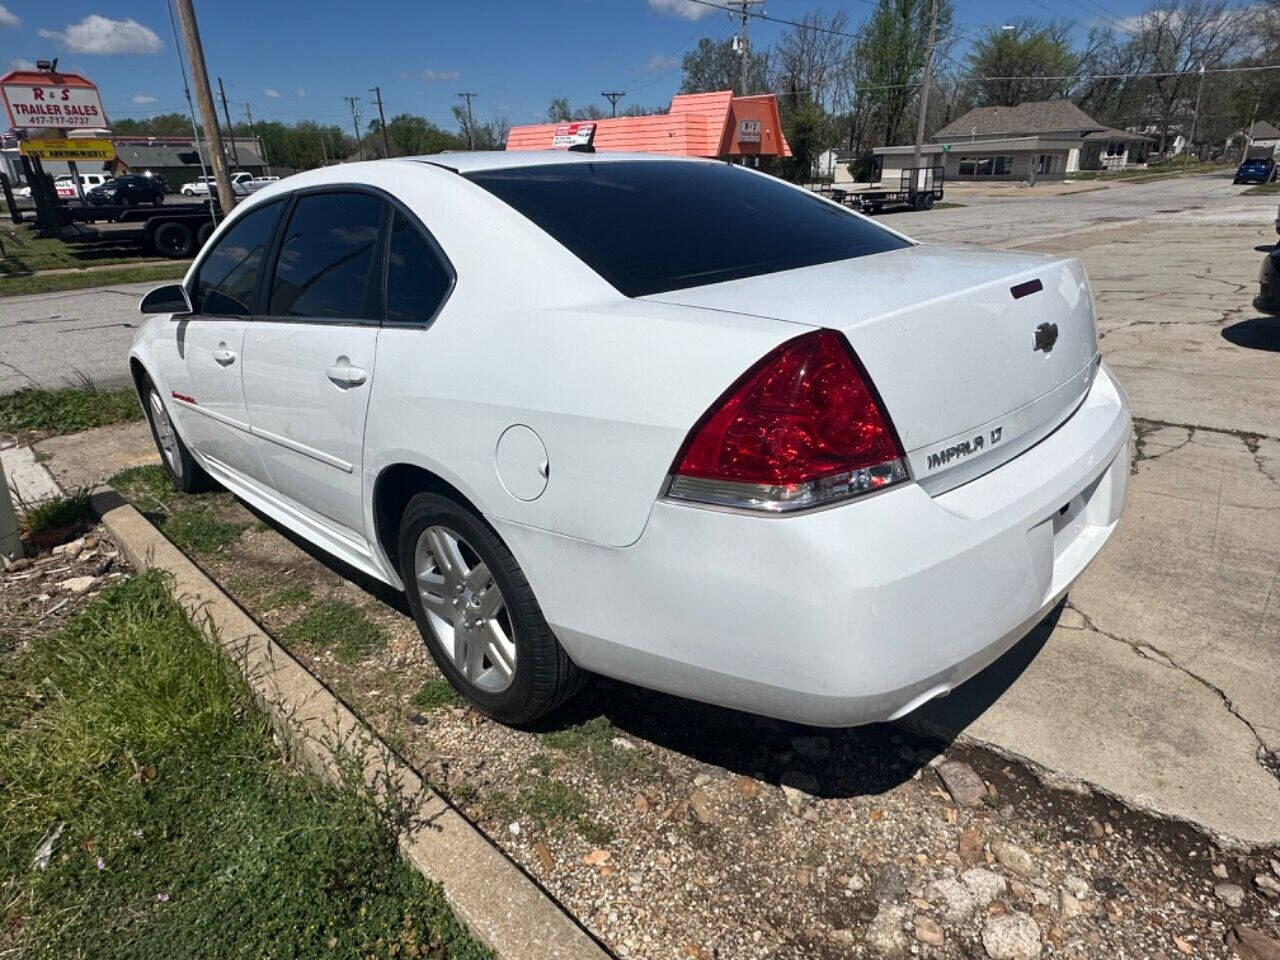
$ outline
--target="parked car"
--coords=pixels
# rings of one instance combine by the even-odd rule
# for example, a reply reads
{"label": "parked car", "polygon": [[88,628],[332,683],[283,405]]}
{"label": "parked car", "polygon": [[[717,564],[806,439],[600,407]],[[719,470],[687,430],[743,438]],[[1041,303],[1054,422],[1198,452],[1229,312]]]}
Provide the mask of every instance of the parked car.
{"label": "parked car", "polygon": [[163,185],[154,179],[139,175],[127,175],[111,179],[86,193],[86,200],[92,205],[110,205],[131,206],[144,203],[158,205],[164,203],[165,191]]}
{"label": "parked car", "polygon": [[[68,174],[56,176],[54,182],[55,193],[59,199],[66,200],[78,198],[74,177]],[[87,194],[90,190],[103,184],[110,178],[110,174],[100,173],[81,173],[79,178],[82,189]],[[26,196],[30,196],[29,189]]]}
{"label": "parked car", "polygon": [[711,161],[623,154],[475,153],[343,165],[301,173],[251,195],[219,226],[183,281],[148,293],[129,363],[171,481],[184,491],[215,481],[322,550],[405,593],[426,645],[444,674],[477,708],[504,722],[526,723],[558,707],[593,672],[690,698],[797,721],[834,726],[896,718],[953,689],[997,658],[1053,609],[1117,525],[1129,475],[1129,404],[1099,356],[1091,291],[1079,259],[917,243],[818,196],[748,168]]}
{"label": "parked car", "polygon": [[1277,178],[1277,169],[1275,161],[1270,158],[1249,158],[1242,162],[1235,173],[1233,184],[1254,183],[1267,183],[1273,181]]}
{"label": "parked car", "polygon": [[279,181],[280,176],[261,176],[259,177],[254,177],[244,184],[248,192],[254,192]]}
{"label": "parked car", "polygon": [[[205,175],[183,185],[180,191],[184,196],[192,197],[197,196],[207,196],[217,189],[216,178],[211,175]],[[238,195],[242,195],[248,192],[247,185],[253,178],[249,172],[235,172],[230,175],[233,191]]]}
{"label": "parked car", "polygon": [[1259,292],[1252,303],[1255,310],[1272,315],[1280,315],[1280,246],[1264,256],[1259,275]]}

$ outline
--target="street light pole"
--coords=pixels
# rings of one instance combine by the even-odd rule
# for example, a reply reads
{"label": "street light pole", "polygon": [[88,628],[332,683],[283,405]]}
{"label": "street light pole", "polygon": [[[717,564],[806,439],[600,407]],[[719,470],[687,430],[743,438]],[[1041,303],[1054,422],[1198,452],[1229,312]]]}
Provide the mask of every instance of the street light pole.
{"label": "street light pole", "polygon": [[219,195],[219,203],[224,216],[235,206],[235,198],[230,180],[222,141],[192,0],[176,0],[176,6],[199,105],[203,130],[210,146],[210,156]]}

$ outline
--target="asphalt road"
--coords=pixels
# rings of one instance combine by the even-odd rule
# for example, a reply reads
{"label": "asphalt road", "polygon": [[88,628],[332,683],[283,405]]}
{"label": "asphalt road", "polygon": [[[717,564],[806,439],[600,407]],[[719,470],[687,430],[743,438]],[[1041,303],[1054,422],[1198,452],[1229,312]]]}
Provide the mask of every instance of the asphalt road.
{"label": "asphalt road", "polygon": [[101,387],[123,386],[128,384],[127,355],[135,330],[143,319],[137,308],[141,295],[158,284],[153,282],[0,299],[0,394],[9,393],[27,386],[59,387],[88,378]]}

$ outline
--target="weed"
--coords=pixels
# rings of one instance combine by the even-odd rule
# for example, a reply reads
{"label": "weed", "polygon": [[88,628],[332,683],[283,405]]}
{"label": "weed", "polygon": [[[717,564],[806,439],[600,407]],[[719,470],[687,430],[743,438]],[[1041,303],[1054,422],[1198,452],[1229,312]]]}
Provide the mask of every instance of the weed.
{"label": "weed", "polygon": [[150,498],[162,501],[175,495],[169,475],[161,465],[148,465],[131,467],[114,474],[107,483],[128,499],[132,501]]}
{"label": "weed", "polygon": [[82,488],[55,497],[34,503],[20,503],[21,514],[20,525],[25,536],[73,529],[91,523],[94,517],[90,502],[90,492]]}
{"label": "weed", "polygon": [[347,602],[336,600],[323,600],[313,606],[281,632],[281,637],[288,641],[303,641],[322,648],[331,648],[338,657],[347,662],[354,662],[385,643],[386,637],[381,628],[370,620],[362,610]]}
{"label": "weed", "polygon": [[530,766],[544,777],[549,775],[553,766],[551,757],[547,754],[539,751],[530,757]]}
{"label": "weed", "polygon": [[421,711],[426,712],[446,706],[460,705],[463,701],[451,684],[442,677],[427,679],[412,697],[411,704]]}
{"label": "weed", "polygon": [[607,780],[615,780],[624,776],[641,777],[652,776],[657,770],[657,764],[648,753],[637,747],[623,747],[614,741],[620,735],[607,717],[597,716],[580,724],[540,735],[541,741],[548,747],[579,755],[585,754],[596,773]]}
{"label": "weed", "polygon": [[[439,889],[401,862],[380,808],[362,791],[323,784],[303,774],[282,756],[240,675],[183,615],[162,575],[153,572],[109,588],[62,631],[35,638],[23,654],[0,661],[0,779],[0,823],[0,876],[5,892],[4,951],[41,960],[70,956],[153,959],[188,956],[218,960],[235,957],[360,958],[375,955],[485,960],[490,953],[469,939],[452,916]],[[47,868],[32,870],[32,851],[60,830]]]}
{"label": "weed", "polygon": [[25,440],[31,439],[33,435],[44,436],[64,435],[116,423],[141,419],[143,413],[133,390],[106,391],[97,389],[91,382],[86,381],[76,386],[57,389],[26,388],[0,398],[0,431],[17,434]]}
{"label": "weed", "polygon": [[570,826],[591,843],[601,845],[611,842],[615,835],[611,827],[593,820],[588,814],[590,801],[573,786],[552,779],[536,778],[523,785],[514,795],[503,791],[494,791],[485,798],[482,805],[483,812],[490,818],[505,824],[517,820],[527,820],[541,831],[559,825]]}

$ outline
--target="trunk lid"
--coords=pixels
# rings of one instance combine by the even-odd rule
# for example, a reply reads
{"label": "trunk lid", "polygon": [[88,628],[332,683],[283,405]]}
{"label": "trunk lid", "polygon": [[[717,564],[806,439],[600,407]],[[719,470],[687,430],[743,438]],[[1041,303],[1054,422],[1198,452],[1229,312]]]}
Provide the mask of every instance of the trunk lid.
{"label": "trunk lid", "polygon": [[662,294],[646,298],[694,307],[769,317],[807,326],[830,327],[844,333],[870,375],[903,444],[913,477],[930,493],[938,493],[985,473],[1036,443],[1071,415],[1088,391],[1096,369],[1097,343],[1091,293],[1080,261],[959,246],[917,245],[907,249]]}

